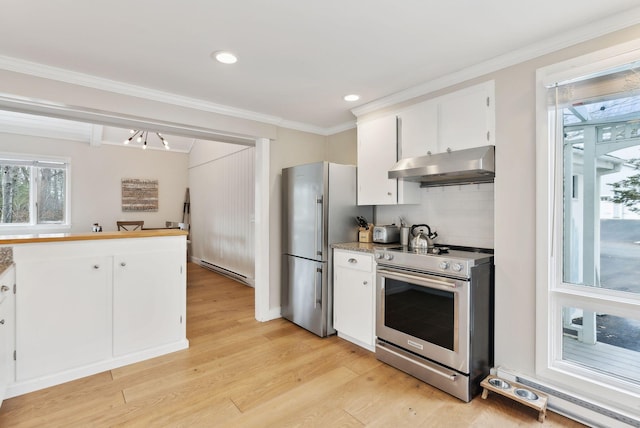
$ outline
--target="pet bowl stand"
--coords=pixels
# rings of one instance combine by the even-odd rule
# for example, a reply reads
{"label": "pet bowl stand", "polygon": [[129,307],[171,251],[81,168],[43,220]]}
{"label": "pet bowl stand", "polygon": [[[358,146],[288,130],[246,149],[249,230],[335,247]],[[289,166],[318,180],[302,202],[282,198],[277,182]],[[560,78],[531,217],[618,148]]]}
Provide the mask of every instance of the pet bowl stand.
{"label": "pet bowl stand", "polygon": [[502,379],[492,375],[488,375],[480,384],[483,389],[482,396],[483,400],[487,398],[489,391],[502,395],[524,405],[532,408],[538,411],[538,422],[544,422],[546,411],[548,396],[531,388],[515,382]]}

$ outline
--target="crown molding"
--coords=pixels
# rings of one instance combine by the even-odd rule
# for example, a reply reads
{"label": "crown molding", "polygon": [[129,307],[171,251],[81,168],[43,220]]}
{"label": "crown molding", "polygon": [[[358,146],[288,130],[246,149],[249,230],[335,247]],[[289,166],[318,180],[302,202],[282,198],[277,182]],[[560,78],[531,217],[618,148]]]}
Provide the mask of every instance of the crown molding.
{"label": "crown molding", "polygon": [[[333,128],[325,128],[301,122],[291,121],[275,116],[214,103],[139,86],[116,81],[42,64],[0,55],[0,69],[73,84],[106,91],[165,103],[228,116],[243,119],[255,121],[268,124],[321,135],[331,135]],[[343,125],[341,125],[335,129],[342,129]]]}
{"label": "crown molding", "polygon": [[605,35],[640,23],[640,6],[627,12],[594,22],[586,26],[576,28],[557,36],[527,46],[478,64],[407,89],[354,108],[350,111],[357,117],[382,109],[387,108],[405,101],[490,73],[557,51],[561,49]]}
{"label": "crown molding", "polygon": [[283,120],[275,125],[282,127],[315,134],[325,136],[329,136],[350,129],[355,128],[356,124],[355,120],[353,121],[344,123],[333,127],[325,128],[311,125],[299,122]]}
{"label": "crown molding", "polygon": [[[255,121],[296,130],[327,136],[354,128],[357,122],[354,121],[328,128],[284,119],[279,117],[219,104],[135,85],[125,83],[6,56],[0,55],[0,68],[10,71],[116,93],[223,115],[243,119]],[[627,12],[610,17],[570,31],[563,34],[520,49],[464,69],[356,107],[350,111],[357,117],[472,79],[591,39],[638,24],[640,20],[640,6]]]}
{"label": "crown molding", "polygon": [[357,124],[355,120],[348,122],[329,128],[325,129],[327,133],[325,135],[329,136],[332,135],[352,129],[356,128]]}
{"label": "crown molding", "polygon": [[219,104],[135,85],[98,77],[61,68],[46,65],[11,57],[0,55],[0,69],[68,83],[106,91],[165,103],[225,115],[274,125],[278,125],[284,121],[282,118],[252,111]]}

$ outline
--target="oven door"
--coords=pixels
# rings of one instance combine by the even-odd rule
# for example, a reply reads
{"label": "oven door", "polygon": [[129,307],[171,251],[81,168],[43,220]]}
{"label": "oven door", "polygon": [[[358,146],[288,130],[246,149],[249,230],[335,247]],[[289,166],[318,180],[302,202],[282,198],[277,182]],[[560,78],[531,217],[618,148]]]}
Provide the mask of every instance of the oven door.
{"label": "oven door", "polygon": [[465,374],[469,374],[469,281],[455,279],[378,265],[377,272],[377,296],[376,333],[378,338]]}

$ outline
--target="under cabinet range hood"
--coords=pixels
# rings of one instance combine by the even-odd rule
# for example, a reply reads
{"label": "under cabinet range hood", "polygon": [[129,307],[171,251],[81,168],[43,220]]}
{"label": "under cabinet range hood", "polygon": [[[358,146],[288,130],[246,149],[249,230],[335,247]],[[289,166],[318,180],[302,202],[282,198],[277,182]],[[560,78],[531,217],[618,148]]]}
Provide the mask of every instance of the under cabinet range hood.
{"label": "under cabinet range hood", "polygon": [[454,151],[411,158],[400,159],[388,173],[388,178],[396,178],[408,181],[420,182],[422,187],[493,182],[495,175],[495,145]]}

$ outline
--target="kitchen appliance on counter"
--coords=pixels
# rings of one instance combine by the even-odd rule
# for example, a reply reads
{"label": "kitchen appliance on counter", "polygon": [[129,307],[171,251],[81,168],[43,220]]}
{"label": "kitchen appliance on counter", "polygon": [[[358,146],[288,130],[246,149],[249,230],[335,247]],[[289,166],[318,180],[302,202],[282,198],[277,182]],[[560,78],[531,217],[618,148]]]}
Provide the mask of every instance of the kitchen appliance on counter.
{"label": "kitchen appliance on counter", "polygon": [[374,226],[373,233],[373,242],[378,243],[394,243],[399,242],[400,238],[400,227],[394,224],[395,225],[386,225]]}
{"label": "kitchen appliance on counter", "polygon": [[374,255],[377,262],[376,281],[377,292],[376,315],[376,358],[432,385],[466,402],[470,401],[480,390],[480,383],[493,365],[493,250],[449,246],[436,246],[432,248],[420,248],[396,247],[375,249]]}
{"label": "kitchen appliance on counter", "polygon": [[[437,232],[431,230],[430,226],[426,224],[419,224],[417,225],[412,225],[411,230],[412,239],[408,242],[411,249],[427,249],[434,248],[434,241],[438,236]],[[424,228],[428,229],[425,233]]]}
{"label": "kitchen appliance on counter", "polygon": [[331,250],[330,245],[334,243],[353,241],[358,239],[358,227],[353,218],[359,216],[372,217],[372,207],[356,206],[356,167],[325,162],[320,162],[282,169],[282,219],[283,242],[281,301],[281,312],[283,317],[322,337],[335,333],[333,326],[333,300]]}

